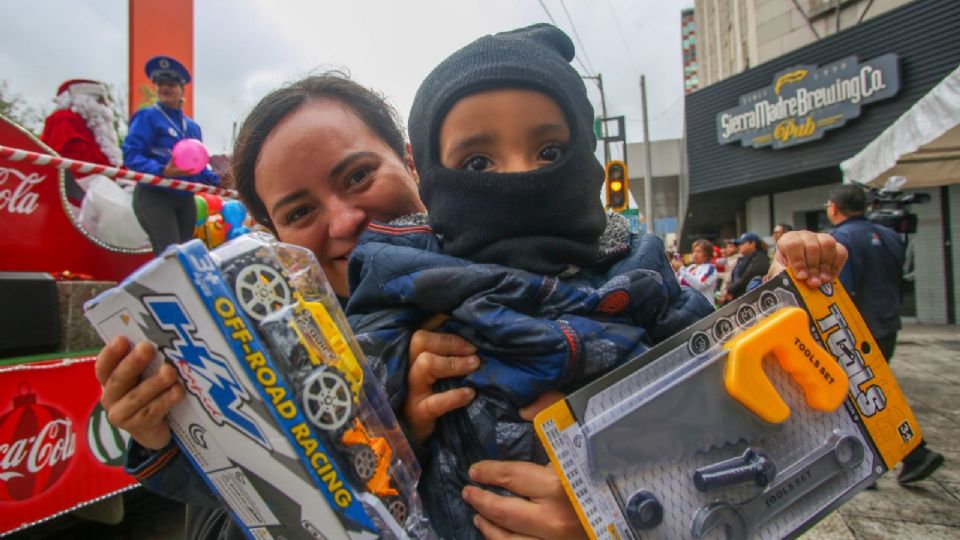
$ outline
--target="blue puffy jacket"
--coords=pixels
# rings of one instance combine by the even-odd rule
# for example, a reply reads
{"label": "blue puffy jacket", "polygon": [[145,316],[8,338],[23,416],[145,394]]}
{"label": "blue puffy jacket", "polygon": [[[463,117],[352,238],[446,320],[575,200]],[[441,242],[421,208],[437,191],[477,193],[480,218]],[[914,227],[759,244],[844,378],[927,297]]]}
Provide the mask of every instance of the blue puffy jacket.
{"label": "blue puffy jacket", "polygon": [[435,331],[458,334],[477,347],[482,367],[464,379],[441,381],[440,389],[471,385],[478,395],[468,407],[442,416],[429,443],[430,453],[419,488],[432,524],[443,539],[480,538],[479,531],[470,524],[473,511],[461,498],[470,464],[485,459],[530,461],[545,464],[548,458],[535,436],[532,424],[521,419],[518,410],[549,389],[571,391],[648,349],[652,345],[676,333],[713,311],[703,295],[678,284],[659,237],[631,235],[622,216],[610,214],[597,263],[561,279],[490,264],[478,264],[441,254],[438,241],[423,217],[390,224],[372,223],[361,236],[349,263],[351,295],[345,312],[370,365],[383,383],[396,410],[403,402],[408,363],[408,347],[412,333],[436,313],[451,317]]}
{"label": "blue puffy jacket", "polygon": [[852,217],[838,224],[832,232],[835,239],[847,248],[849,257],[840,274],[839,279],[859,310],[872,335],[878,339],[896,334],[901,327],[900,317],[902,272],[905,256],[905,246],[899,235],[892,229],[869,221],[861,217]]}

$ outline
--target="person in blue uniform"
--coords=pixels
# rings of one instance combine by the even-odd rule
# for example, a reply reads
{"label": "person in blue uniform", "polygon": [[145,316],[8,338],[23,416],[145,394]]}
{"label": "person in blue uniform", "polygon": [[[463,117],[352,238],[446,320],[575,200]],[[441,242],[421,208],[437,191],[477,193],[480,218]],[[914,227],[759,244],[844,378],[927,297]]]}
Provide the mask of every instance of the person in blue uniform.
{"label": "person in blue uniform", "polygon": [[[901,324],[901,289],[905,247],[901,236],[894,230],[866,219],[867,201],[863,189],[854,185],[842,185],[832,189],[825,206],[827,217],[834,226],[832,234],[837,241],[846,247],[849,253],[848,263],[840,273],[839,279],[862,315],[884,358],[888,363],[892,361]],[[927,440],[922,440],[920,445],[904,458],[897,479],[900,484],[906,485],[921,481],[933,474],[946,461],[942,454],[927,448]]]}
{"label": "person in blue uniform", "polygon": [[[198,124],[182,112],[184,88],[191,80],[190,73],[181,63],[171,57],[155,56],[146,63],[146,73],[155,86],[158,99],[154,105],[140,109],[131,118],[128,134],[123,145],[124,166],[129,169],[154,175],[210,185],[219,185],[219,178],[208,166],[196,174],[177,168],[172,161],[172,148],[181,140],[190,138],[202,140],[201,130]],[[136,186],[133,197],[133,207],[138,220],[148,235],[154,254],[160,254],[168,245],[184,242],[192,238],[196,219],[196,206],[191,192],[140,183]]]}

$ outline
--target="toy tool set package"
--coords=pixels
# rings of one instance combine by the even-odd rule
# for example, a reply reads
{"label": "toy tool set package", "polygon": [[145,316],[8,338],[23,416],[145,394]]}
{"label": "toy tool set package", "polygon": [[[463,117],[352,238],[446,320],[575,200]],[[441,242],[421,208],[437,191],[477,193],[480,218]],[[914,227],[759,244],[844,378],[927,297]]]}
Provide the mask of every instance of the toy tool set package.
{"label": "toy tool set package", "polygon": [[86,304],[86,315],[105,341],[122,334],[134,343],[146,340],[154,343],[159,351],[149,369],[152,374],[166,361],[176,368],[187,391],[187,398],[167,415],[178,444],[250,539],[429,538],[433,536],[415,490],[420,469],[379,384],[365,364],[336,299],[310,251],[279,243],[264,235],[245,235],[209,253],[198,240],[172,248],[112,289]]}
{"label": "toy tool set package", "polygon": [[588,533],[594,538],[780,538],[798,535],[898,462],[920,442],[920,429],[864,322],[838,281],[811,290],[785,273],[538,414],[534,424]]}

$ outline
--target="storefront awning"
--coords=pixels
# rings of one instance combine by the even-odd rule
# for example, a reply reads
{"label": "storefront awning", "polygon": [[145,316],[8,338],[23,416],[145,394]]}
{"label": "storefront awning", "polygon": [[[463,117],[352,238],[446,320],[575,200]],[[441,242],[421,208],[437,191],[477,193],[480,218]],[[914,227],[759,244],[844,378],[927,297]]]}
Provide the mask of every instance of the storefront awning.
{"label": "storefront awning", "polygon": [[840,164],[844,177],[844,183],[857,183],[881,188],[889,176],[903,176],[907,178],[904,188],[916,188],[960,183],[960,66],[923,97],[860,152]]}

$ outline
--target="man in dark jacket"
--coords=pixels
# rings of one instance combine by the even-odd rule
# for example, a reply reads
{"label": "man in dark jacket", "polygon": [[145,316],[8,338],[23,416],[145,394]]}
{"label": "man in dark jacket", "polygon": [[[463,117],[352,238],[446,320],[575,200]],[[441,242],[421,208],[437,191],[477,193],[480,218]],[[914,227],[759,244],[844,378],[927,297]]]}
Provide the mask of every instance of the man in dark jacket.
{"label": "man in dark jacket", "polygon": [[738,247],[741,256],[732,272],[731,279],[725,296],[722,300],[724,304],[741,296],[747,291],[749,283],[753,278],[765,276],[769,268],[770,262],[759,236],[751,232],[744,232],[735,242]]}
{"label": "man in dark jacket", "polygon": [[[901,300],[900,295],[905,249],[901,238],[893,229],[865,220],[866,199],[863,190],[859,186],[843,185],[831,191],[826,208],[827,217],[835,227],[832,234],[849,252],[848,262],[841,271],[839,279],[857,307],[887,362],[892,360],[898,331],[901,327],[900,316]],[[917,482],[931,475],[945,461],[941,454],[927,449],[925,441],[905,458],[898,480],[902,485]]]}

